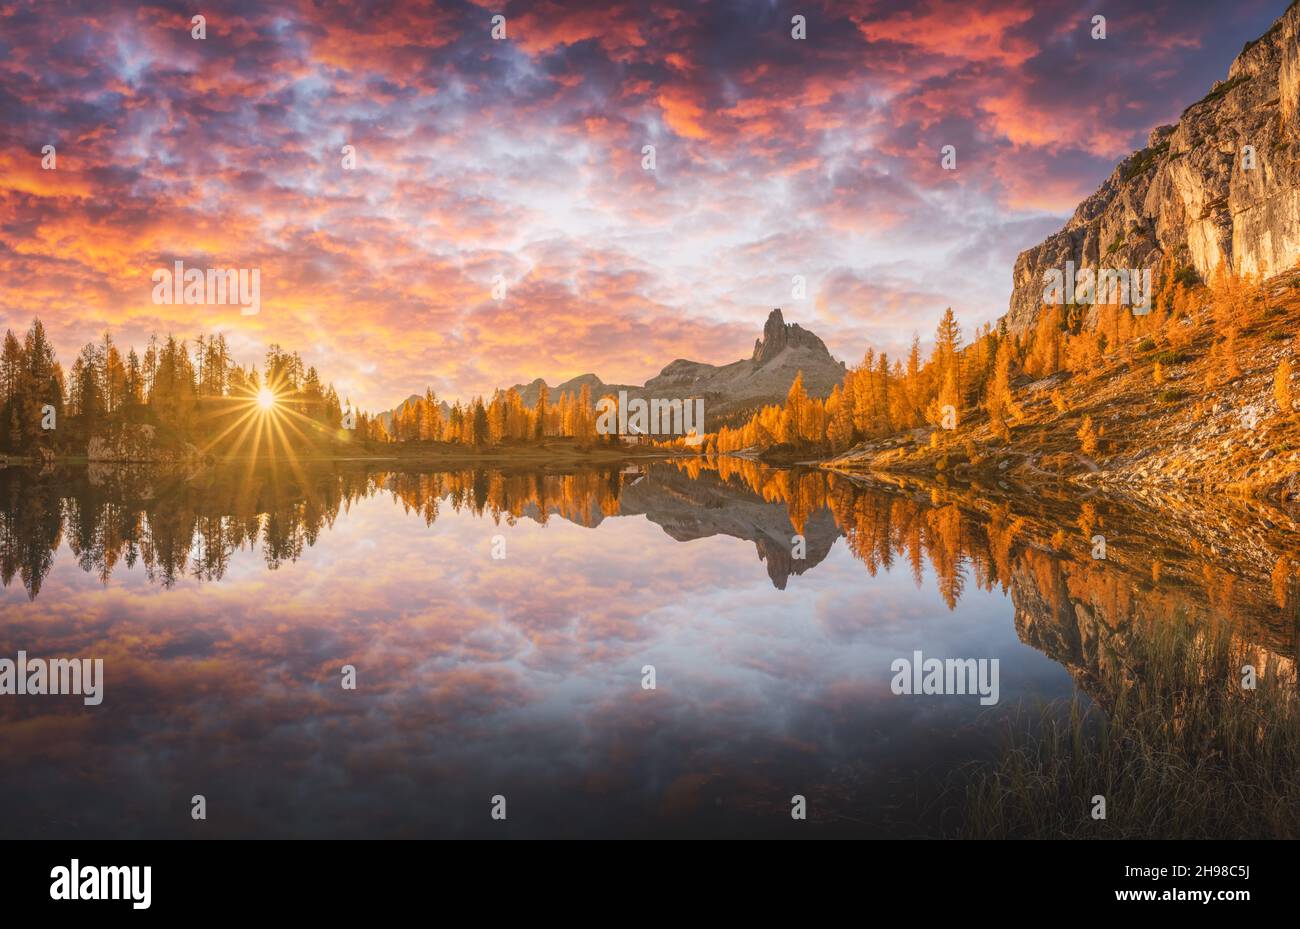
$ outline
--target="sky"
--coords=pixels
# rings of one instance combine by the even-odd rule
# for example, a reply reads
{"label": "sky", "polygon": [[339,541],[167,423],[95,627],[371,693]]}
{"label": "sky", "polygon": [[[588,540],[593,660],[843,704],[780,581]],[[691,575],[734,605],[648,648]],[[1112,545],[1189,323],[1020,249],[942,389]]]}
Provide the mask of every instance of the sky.
{"label": "sky", "polygon": [[[722,364],[748,356],[771,308],[820,335],[836,357],[855,364],[869,345],[896,355],[951,306],[968,331],[1005,313],[1015,256],[1056,230],[1120,161],[1224,77],[1234,56],[1286,9],[1283,0],[1087,2],[965,0],[687,3],[600,2],[282,3],[0,3],[0,326],[22,331],[39,315],[67,368],[81,345],[110,328],[119,344],[142,346],[150,334],[223,333],[240,363],[258,363],[271,342],[295,351],[362,409],[384,410],[426,386],[451,399],[543,377],[551,384],[590,371],[613,383],[641,383],[677,357]],[[178,261],[190,267],[258,270],[262,300],[255,316],[234,305],[156,304],[153,273]],[[1105,15],[1106,38],[1091,38],[1096,14]],[[955,170],[940,165],[945,145],[955,146]],[[204,15],[206,38],[193,37],[195,12]],[[803,16],[807,37],[794,38],[792,17]],[[504,38],[492,38],[495,15],[504,16]]]}

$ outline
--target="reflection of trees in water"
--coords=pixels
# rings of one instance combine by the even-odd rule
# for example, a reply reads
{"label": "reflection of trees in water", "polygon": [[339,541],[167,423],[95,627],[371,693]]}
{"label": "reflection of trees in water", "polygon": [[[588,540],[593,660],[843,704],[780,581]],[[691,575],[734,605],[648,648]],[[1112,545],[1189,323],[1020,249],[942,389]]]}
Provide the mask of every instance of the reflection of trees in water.
{"label": "reflection of trees in water", "polygon": [[618,469],[606,468],[563,474],[522,471],[498,471],[483,469],[433,473],[392,472],[381,476],[378,485],[402,502],[405,512],[418,512],[430,526],[438,517],[440,501],[446,500],[456,512],[464,511],[511,525],[525,516],[545,525],[551,515],[557,515],[570,522],[589,527],[597,525],[604,517],[617,514],[619,494],[624,476]]}
{"label": "reflection of trees in water", "polygon": [[32,486],[14,480],[3,481],[4,472],[0,472],[0,558],[0,575],[6,588],[17,574],[32,600],[38,595],[43,581],[53,566],[54,554],[60,544],[63,520],[61,497],[50,487]]}
{"label": "reflection of trees in water", "polygon": [[[658,466],[710,484],[718,498],[783,504],[797,533],[814,513],[829,511],[848,548],[872,576],[906,561],[919,588],[928,568],[945,603],[954,609],[970,582],[983,591],[999,588],[1016,599],[1022,634],[1069,639],[1086,651],[1087,630],[1047,631],[1040,616],[1053,616],[1053,629],[1085,615],[1112,626],[1139,611],[1149,615],[1211,615],[1264,627],[1263,639],[1295,647],[1293,571],[1258,578],[1203,551],[1184,553],[1158,536],[1144,537],[1132,524],[1135,515],[1114,504],[1033,498],[995,501],[950,488],[881,489],[826,471],[776,469],[742,459],[695,458]],[[7,587],[16,575],[33,599],[37,595],[64,538],[81,568],[106,582],[119,563],[142,563],[149,580],[167,587],[186,575],[207,581],[222,578],[236,550],[259,548],[269,569],[295,560],[357,500],[385,493],[432,526],[444,505],[510,525],[525,517],[544,524],[553,516],[588,527],[619,513],[622,487],[642,479],[641,471],[608,467],[556,473],[537,470],[381,471],[360,462],[222,467],[190,480],[90,480],[84,475],[43,480],[18,469],[0,470],[0,572]],[[1093,531],[1124,538],[1103,562],[1090,557]],[[673,486],[659,481],[655,494],[673,494]]]}
{"label": "reflection of trees in water", "polygon": [[[1037,492],[1019,497],[993,496],[963,488],[868,485],[835,472],[777,470],[743,459],[693,459],[678,466],[695,479],[714,469],[719,478],[765,499],[785,502],[796,527],[816,508],[828,507],[851,552],[872,575],[905,559],[919,588],[927,566],[945,603],[953,610],[970,582],[983,591],[998,588],[1012,597],[1020,637],[1085,676],[1094,673],[1109,647],[1118,647],[1133,619],[1173,622],[1224,620],[1251,645],[1292,661],[1300,638],[1300,586],[1283,537],[1254,545],[1259,557],[1253,565],[1195,541],[1194,531],[1175,535],[1170,521],[1178,514],[1107,501]],[[1094,532],[1111,539],[1106,559],[1093,558]],[[1271,575],[1260,567],[1272,564]]]}
{"label": "reflection of trees in water", "polygon": [[0,568],[6,588],[16,575],[34,600],[51,568],[61,541],[66,541],[80,568],[106,583],[119,563],[142,564],[149,580],[168,588],[187,575],[203,580],[219,580],[226,572],[235,551],[259,549],[269,569],[294,561],[355,501],[386,492],[433,525],[443,504],[500,522],[531,518],[543,524],[553,515],[588,527],[617,512],[622,476],[617,468],[564,474],[471,470],[443,473],[381,472],[338,466],[219,468],[197,480],[150,481],[148,495],[134,495],[132,480],[94,483],[84,475],[46,480],[19,469],[0,469]]}

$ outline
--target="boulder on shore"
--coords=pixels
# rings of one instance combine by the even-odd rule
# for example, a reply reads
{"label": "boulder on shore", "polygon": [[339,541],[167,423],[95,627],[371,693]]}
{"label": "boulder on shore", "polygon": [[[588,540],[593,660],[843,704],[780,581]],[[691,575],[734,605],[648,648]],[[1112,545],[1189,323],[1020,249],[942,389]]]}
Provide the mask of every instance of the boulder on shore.
{"label": "boulder on shore", "polygon": [[197,461],[200,456],[196,447],[188,443],[179,448],[161,448],[157,443],[155,426],[145,424],[133,424],[116,427],[105,433],[92,436],[87,448],[87,457],[92,462],[143,463],[178,464]]}

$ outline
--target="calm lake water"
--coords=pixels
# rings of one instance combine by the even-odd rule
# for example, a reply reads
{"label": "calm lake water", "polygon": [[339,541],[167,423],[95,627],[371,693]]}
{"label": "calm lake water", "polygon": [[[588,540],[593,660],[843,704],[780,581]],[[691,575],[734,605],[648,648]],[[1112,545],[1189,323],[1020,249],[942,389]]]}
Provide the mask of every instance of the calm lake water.
{"label": "calm lake water", "polygon": [[[1153,611],[1177,621],[1213,608],[1215,589],[1202,567],[1156,551],[1119,509],[1013,497],[994,501],[955,489],[867,485],[844,477],[724,463],[663,463],[577,471],[389,471],[372,464],[228,465],[183,479],[91,467],[43,475],[0,469],[0,656],[103,658],[104,702],[86,707],[79,696],[0,695],[0,837],[419,837],[912,835],[935,825],[934,799],[958,765],[994,750],[1001,721],[1024,703],[1068,697],[1121,642],[1124,623]],[[999,703],[985,707],[976,695],[895,695],[890,663],[919,651],[927,658],[999,659]],[[1262,593],[1242,580],[1234,594],[1245,632],[1276,653],[1295,655]],[[1105,563],[1089,556],[1093,522],[1125,541]],[[806,797],[808,820],[791,820],[791,796]],[[191,819],[192,796],[206,798],[207,820]],[[356,689],[342,687],[342,666],[356,667]],[[507,819],[491,818],[495,795],[506,798]],[[1163,582],[1151,583],[1153,557],[1164,558]],[[655,689],[643,688],[644,667],[654,666]],[[793,536],[803,536],[806,557],[793,557]]]}

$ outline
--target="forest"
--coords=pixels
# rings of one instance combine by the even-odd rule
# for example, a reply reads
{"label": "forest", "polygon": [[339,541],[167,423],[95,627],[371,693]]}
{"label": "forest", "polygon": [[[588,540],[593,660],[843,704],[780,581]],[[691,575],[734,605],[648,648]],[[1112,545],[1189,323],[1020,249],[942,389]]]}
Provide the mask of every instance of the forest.
{"label": "forest", "polygon": [[22,340],[7,330],[0,354],[0,420],[5,426],[0,441],[0,450],[31,455],[43,449],[62,454],[83,454],[89,439],[124,425],[141,424],[156,426],[159,443],[166,447],[188,442],[210,449],[232,441],[237,432],[232,426],[248,416],[267,392],[311,429],[297,431],[307,436],[340,431],[345,410],[332,386],[323,385],[315,367],[305,367],[300,356],[273,345],[267,350],[261,375],[255,367],[244,368],[232,360],[223,334],[197,336],[193,346],[170,335],[162,340],[152,336],[142,355],[130,347],[124,353],[107,331],[99,341],[85,345],[66,373],[54,353],[42,322],[36,319]]}
{"label": "forest", "polygon": [[421,397],[400,405],[389,421],[357,410],[296,353],[271,345],[259,371],[256,366],[243,367],[231,358],[224,334],[200,335],[192,343],[153,336],[142,354],[129,347],[124,353],[109,333],[84,347],[66,372],[56,357],[42,322],[37,318],[22,339],[7,330],[0,359],[0,451],[26,456],[47,452],[69,455],[83,455],[91,438],[134,423],[154,426],[163,447],[191,443],[208,453],[237,453],[244,425],[260,411],[274,414],[288,445],[333,447],[340,443],[439,442],[478,447],[567,436],[587,445],[597,442],[594,403],[588,387],[552,399],[544,386],[534,407],[526,407],[516,389],[499,392],[489,401],[454,402],[447,412],[431,388]]}

